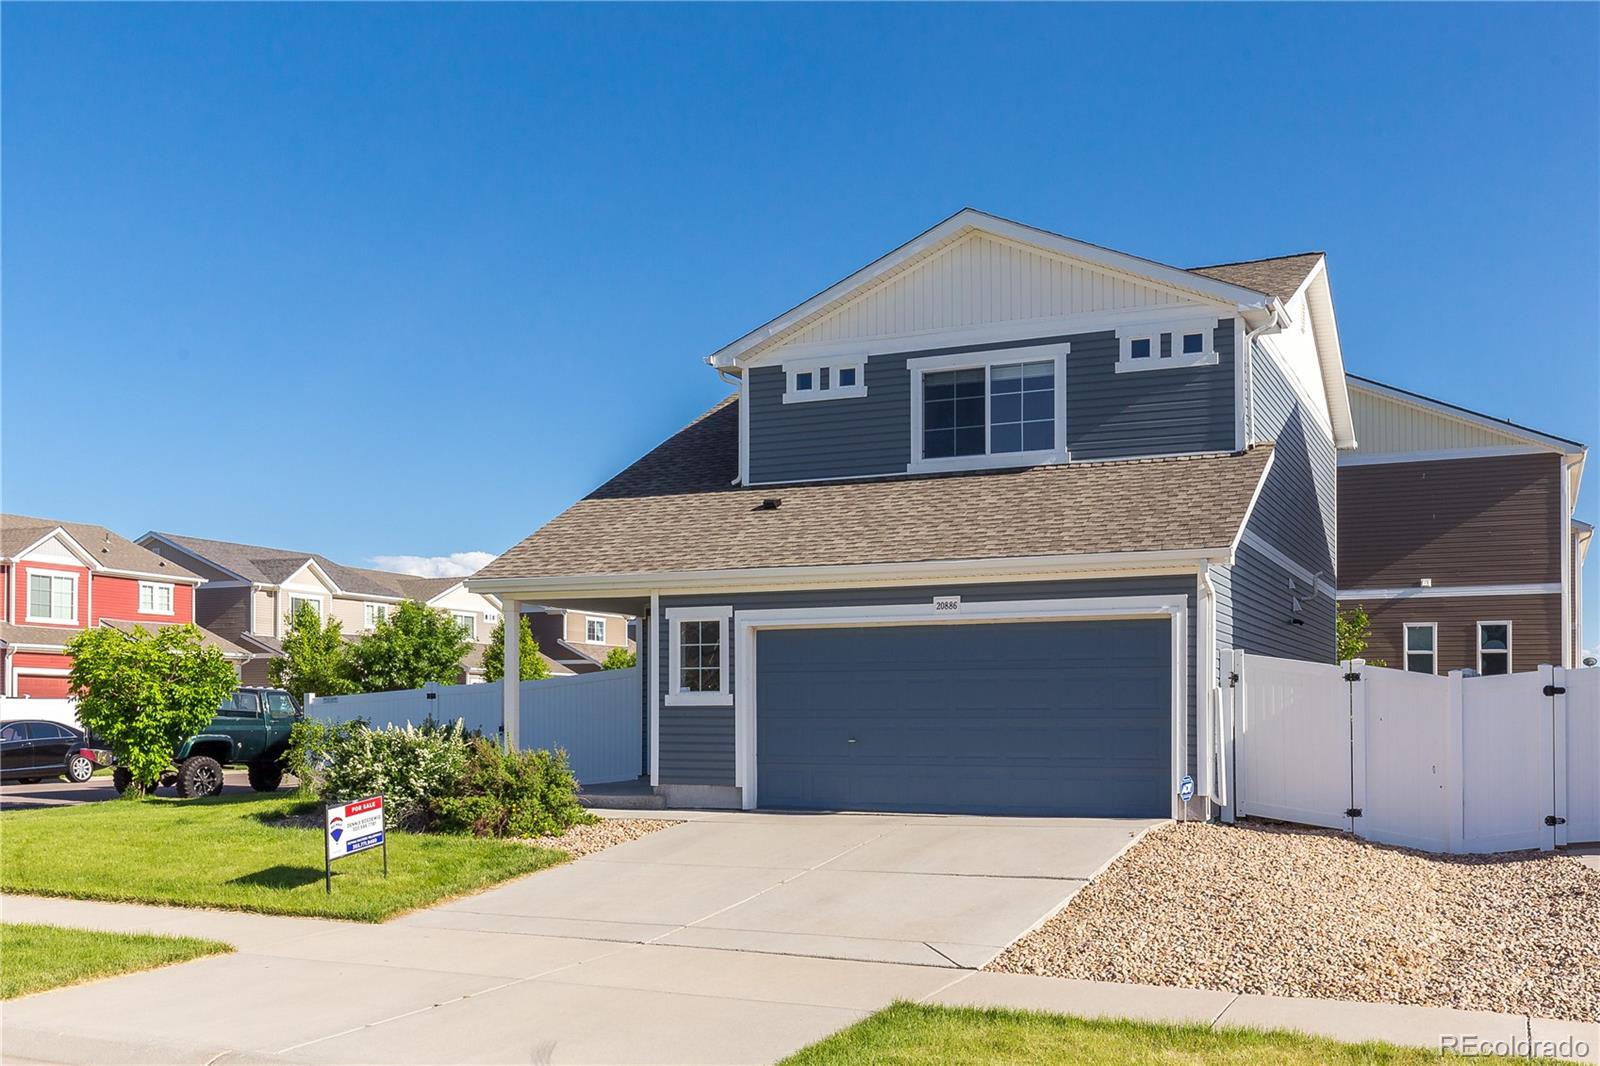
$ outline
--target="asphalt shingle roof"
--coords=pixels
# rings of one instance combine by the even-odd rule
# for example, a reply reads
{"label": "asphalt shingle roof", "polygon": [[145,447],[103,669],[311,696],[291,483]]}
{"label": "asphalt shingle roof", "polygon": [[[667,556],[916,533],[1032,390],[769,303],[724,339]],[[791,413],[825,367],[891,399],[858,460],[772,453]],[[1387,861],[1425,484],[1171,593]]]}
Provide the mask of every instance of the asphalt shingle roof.
{"label": "asphalt shingle roof", "polygon": [[[479,578],[542,577],[1064,555],[1110,552],[1225,548],[1233,542],[1268,462],[1270,445],[1236,455],[1043,466],[1025,469],[744,488],[730,484],[737,475],[737,404],[731,396],[484,568]],[[761,508],[766,497],[782,501],[776,511]]]}
{"label": "asphalt shingle roof", "polygon": [[427,578],[339,564],[318,553],[279,549],[162,532],[158,535],[248,580],[268,584],[279,584],[313,559],[342,591],[351,593],[426,601],[460,582],[463,578]]}
{"label": "asphalt shingle roof", "polygon": [[1231,284],[1237,285],[1286,300],[1295,294],[1324,254],[1319,251],[1249,261],[1188,268],[1192,272]]}
{"label": "asphalt shingle roof", "polygon": [[156,576],[195,579],[197,575],[173,562],[167,560],[103,526],[45,518],[10,514],[0,514],[0,556],[10,559],[59,527],[106,568]]}

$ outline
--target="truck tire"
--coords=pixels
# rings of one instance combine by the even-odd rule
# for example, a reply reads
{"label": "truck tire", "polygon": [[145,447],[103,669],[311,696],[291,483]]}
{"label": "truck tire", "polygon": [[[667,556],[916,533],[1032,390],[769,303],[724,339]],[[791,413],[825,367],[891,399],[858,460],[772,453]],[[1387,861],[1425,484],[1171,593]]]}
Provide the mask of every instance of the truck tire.
{"label": "truck tire", "polygon": [[247,765],[249,783],[253,790],[260,792],[272,792],[278,789],[284,776],[283,766],[277,762],[257,761]]}
{"label": "truck tire", "polygon": [[71,782],[80,784],[89,781],[93,776],[95,768],[93,761],[80,753],[73,753],[67,760],[64,772],[67,779]]}
{"label": "truck tire", "polygon": [[223,785],[223,774],[220,762],[208,756],[193,756],[183,762],[178,771],[176,786],[178,795],[183,798],[200,798],[221,793]]}
{"label": "truck tire", "polygon": [[114,768],[112,778],[113,786],[118,794],[124,794],[132,783],[131,771],[121,766]]}

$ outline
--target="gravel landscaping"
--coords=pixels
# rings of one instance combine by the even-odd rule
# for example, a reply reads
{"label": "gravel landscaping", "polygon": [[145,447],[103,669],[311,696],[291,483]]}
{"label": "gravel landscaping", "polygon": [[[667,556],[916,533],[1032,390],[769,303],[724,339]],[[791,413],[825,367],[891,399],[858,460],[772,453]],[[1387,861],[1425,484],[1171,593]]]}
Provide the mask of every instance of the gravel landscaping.
{"label": "gravel landscaping", "polygon": [[675,820],[651,819],[603,818],[594,824],[572,826],[559,836],[534,838],[521,842],[563,850],[576,859],[683,823]]}
{"label": "gravel landscaping", "polygon": [[1155,829],[1034,933],[1016,942],[987,968],[997,971],[1266,994],[1454,1007],[1584,1021],[1600,1019],[1600,873],[1565,855],[1531,852],[1492,856],[1440,856],[1367,843],[1341,833],[1275,825],[1189,823]]}

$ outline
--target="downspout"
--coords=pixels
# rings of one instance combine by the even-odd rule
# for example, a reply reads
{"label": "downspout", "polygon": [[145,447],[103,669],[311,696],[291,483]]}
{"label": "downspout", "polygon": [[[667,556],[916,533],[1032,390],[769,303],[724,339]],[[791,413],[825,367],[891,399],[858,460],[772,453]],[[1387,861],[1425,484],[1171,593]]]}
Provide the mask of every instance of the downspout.
{"label": "downspout", "polygon": [[1284,311],[1281,301],[1274,298],[1268,308],[1269,314],[1266,320],[1258,327],[1246,331],[1243,345],[1244,351],[1235,355],[1242,359],[1244,394],[1241,398],[1245,412],[1245,438],[1244,445],[1247,449],[1254,440],[1253,423],[1253,404],[1250,399],[1252,386],[1251,359],[1254,344],[1257,338],[1269,332],[1280,332],[1284,327]]}
{"label": "downspout", "polygon": [[1196,769],[1200,771],[1201,785],[1213,807],[1221,807],[1227,800],[1217,765],[1216,755],[1220,732],[1217,728],[1217,672],[1215,630],[1216,593],[1209,574],[1209,561],[1198,567],[1198,584],[1199,594],[1197,608],[1200,630],[1197,636],[1197,655],[1204,667],[1196,670],[1197,682],[1204,680],[1204,698],[1196,703],[1202,717],[1198,731],[1204,762],[1203,766],[1197,759]]}

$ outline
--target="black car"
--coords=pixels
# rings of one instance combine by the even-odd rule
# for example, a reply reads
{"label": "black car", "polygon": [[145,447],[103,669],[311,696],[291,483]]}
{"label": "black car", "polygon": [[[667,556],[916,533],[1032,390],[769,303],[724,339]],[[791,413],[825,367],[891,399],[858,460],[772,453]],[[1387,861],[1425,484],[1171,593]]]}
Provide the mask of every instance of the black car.
{"label": "black car", "polygon": [[63,775],[77,784],[88,781],[97,767],[112,764],[112,753],[95,745],[83,731],[57,722],[38,720],[14,720],[0,723],[0,780],[35,783],[44,779]]}

